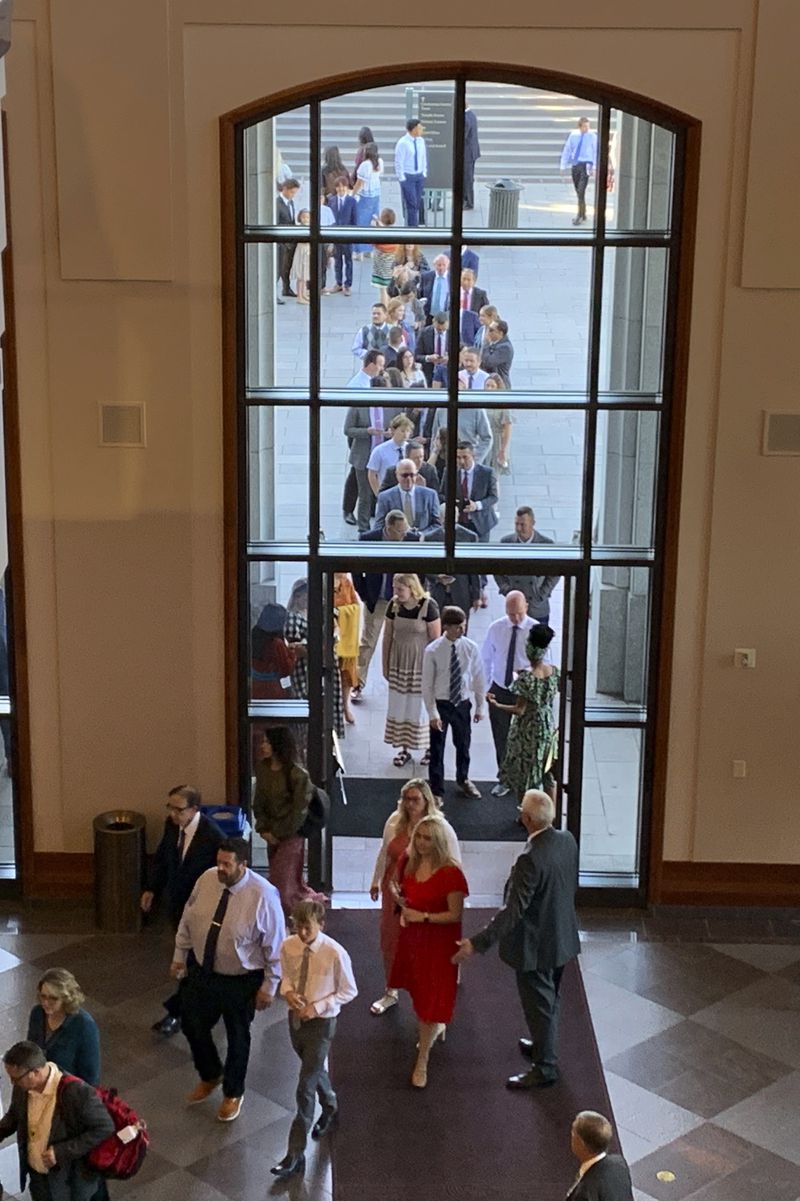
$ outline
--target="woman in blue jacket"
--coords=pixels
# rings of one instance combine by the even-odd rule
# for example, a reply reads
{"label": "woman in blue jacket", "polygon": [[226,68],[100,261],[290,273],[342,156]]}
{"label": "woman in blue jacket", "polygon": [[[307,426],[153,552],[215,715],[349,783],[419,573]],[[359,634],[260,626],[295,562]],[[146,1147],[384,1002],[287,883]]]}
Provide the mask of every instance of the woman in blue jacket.
{"label": "woman in blue jacket", "polygon": [[90,1014],[81,1008],[85,997],[75,977],[65,968],[52,968],[45,972],[38,984],[39,1003],[33,1007],[30,1015],[27,1038],[41,1047],[49,1060],[55,1063],[63,1072],[74,1075],[94,1086],[99,1085],[100,1069],[100,1051],[98,1027]]}

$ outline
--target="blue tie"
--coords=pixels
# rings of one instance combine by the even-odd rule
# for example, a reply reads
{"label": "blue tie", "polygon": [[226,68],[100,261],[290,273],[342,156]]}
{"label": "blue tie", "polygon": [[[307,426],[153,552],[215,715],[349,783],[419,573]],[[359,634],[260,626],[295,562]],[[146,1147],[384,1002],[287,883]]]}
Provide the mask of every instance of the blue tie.
{"label": "blue tie", "polygon": [[449,700],[452,705],[457,706],[461,700],[461,696],[462,674],[455,641],[451,645],[450,671],[449,674]]}
{"label": "blue tie", "polygon": [[576,149],[574,159],[575,163],[579,163],[584,137],[587,136],[583,133],[581,133],[578,145]]}
{"label": "blue tie", "polygon": [[413,143],[414,151],[414,173],[418,173],[419,171],[418,149],[417,138],[412,139]]}

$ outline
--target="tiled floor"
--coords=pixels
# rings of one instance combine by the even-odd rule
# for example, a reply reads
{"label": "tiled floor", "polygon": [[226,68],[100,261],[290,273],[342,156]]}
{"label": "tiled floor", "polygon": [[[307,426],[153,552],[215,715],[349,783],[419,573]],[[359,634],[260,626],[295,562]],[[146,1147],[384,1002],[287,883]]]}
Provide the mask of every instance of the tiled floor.
{"label": "tiled floor", "polygon": [[[800,911],[677,911],[588,911],[582,914],[583,973],[623,1148],[631,1165],[640,1201],[800,1201]],[[75,971],[89,994],[88,1007],[101,1023],[105,1080],[115,1083],[149,1121],[155,1145],[139,1178],[112,1191],[133,1201],[254,1201],[273,1194],[303,1201],[332,1201],[326,1148],[313,1148],[305,1181],[272,1191],[267,1169],[286,1145],[296,1070],[286,1034],[282,1005],[256,1018],[246,1101],[239,1121],[227,1127],[213,1122],[214,1104],[187,1111],[181,1100],[195,1080],[183,1039],[157,1043],[149,1029],[169,988],[166,971],[170,956],[169,935],[154,929],[131,938],[95,934],[88,908],[63,904],[31,907],[4,906],[0,914],[0,1041],[4,1048],[23,1034],[41,969],[60,963]],[[16,1150],[10,1143],[0,1151],[0,1175],[9,1191],[16,1180]],[[499,846],[490,852],[496,873],[504,874],[510,853]],[[498,884],[487,870],[485,904]],[[348,904],[370,904],[363,894],[346,898]]]}

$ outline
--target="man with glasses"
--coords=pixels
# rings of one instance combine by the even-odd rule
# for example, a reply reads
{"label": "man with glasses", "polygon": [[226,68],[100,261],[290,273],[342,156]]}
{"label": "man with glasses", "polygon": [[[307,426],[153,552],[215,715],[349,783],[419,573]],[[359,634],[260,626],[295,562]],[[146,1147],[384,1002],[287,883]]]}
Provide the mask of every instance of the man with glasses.
{"label": "man with glasses", "polygon": [[391,510],[397,510],[403,513],[411,531],[420,534],[423,538],[431,534],[441,526],[438,494],[432,489],[417,483],[418,477],[417,469],[412,459],[402,459],[397,466],[398,485],[378,494],[373,528],[377,530],[382,529],[387,515]]}
{"label": "man with glasses", "polygon": [[87,1168],[84,1156],[114,1133],[114,1123],[94,1088],[76,1077],[62,1084],[62,1072],[34,1042],[22,1041],[13,1045],[3,1056],[5,1071],[13,1087],[9,1110],[0,1121],[0,1141],[16,1132],[19,1152],[21,1189],[28,1183],[32,1201],[88,1201],[96,1195],[102,1179]]}
{"label": "man with glasses", "polygon": [[[155,899],[164,894],[171,923],[176,930],[185,906],[199,877],[216,863],[216,855],[224,836],[216,824],[200,812],[201,793],[189,785],[179,785],[169,791],[166,807],[167,815],[161,840],[155,853],[150,870],[147,889],[143,892],[140,901],[142,911],[149,914]],[[182,984],[164,1003],[167,1015],[152,1025],[154,1031],[169,1038],[181,1029]]]}

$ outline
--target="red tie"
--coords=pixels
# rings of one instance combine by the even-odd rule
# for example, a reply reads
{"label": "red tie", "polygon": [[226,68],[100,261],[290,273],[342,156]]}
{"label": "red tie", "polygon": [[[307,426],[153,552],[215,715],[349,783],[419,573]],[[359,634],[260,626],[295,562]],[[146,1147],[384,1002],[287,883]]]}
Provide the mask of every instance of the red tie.
{"label": "red tie", "polygon": [[461,307],[462,311],[466,311],[468,308],[468,292],[462,289],[462,296]]}
{"label": "red tie", "polygon": [[461,490],[463,501],[469,501],[468,473],[465,469],[462,473]]}

